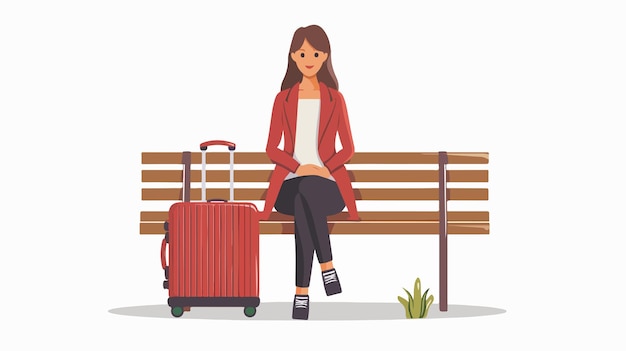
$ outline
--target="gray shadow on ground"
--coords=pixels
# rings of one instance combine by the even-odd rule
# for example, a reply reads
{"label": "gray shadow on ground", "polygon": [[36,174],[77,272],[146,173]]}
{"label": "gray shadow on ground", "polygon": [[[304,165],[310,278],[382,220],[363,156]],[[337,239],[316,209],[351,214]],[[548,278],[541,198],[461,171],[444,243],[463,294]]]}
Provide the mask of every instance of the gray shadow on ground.
{"label": "gray shadow on ground", "polygon": [[[341,302],[311,302],[309,320],[399,320],[406,319],[404,308],[400,303]],[[180,318],[189,319],[236,320],[291,320],[292,302],[268,302],[259,304],[254,317],[245,317],[242,307],[192,307],[190,311],[186,311]],[[437,304],[432,304],[426,319],[454,318],[481,317],[506,313],[506,310],[491,307],[462,305],[448,305],[448,311],[442,312]],[[171,313],[171,309],[167,304],[159,305],[135,306],[115,308],[108,311],[113,314],[138,317],[167,318],[174,318]]]}

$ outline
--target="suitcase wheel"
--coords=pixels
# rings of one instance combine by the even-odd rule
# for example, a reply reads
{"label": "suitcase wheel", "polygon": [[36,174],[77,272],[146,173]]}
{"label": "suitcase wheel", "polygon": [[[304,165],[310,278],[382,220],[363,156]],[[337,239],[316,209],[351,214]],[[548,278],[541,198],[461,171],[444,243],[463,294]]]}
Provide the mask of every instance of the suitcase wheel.
{"label": "suitcase wheel", "polygon": [[257,308],[249,306],[251,307],[245,307],[244,310],[244,314],[248,317],[253,317],[256,313],[256,309]]}
{"label": "suitcase wheel", "polygon": [[183,307],[176,306],[171,308],[171,314],[175,317],[180,317],[183,315],[184,311]]}

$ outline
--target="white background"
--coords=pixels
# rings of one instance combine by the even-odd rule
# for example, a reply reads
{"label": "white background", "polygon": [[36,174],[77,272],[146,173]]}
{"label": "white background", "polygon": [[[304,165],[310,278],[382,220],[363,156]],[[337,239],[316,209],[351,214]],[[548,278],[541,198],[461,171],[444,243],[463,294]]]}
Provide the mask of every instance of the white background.
{"label": "white background", "polygon": [[[58,346],[74,349],[187,349],[234,345],[251,347],[337,349],[340,341],[344,347],[457,349],[461,347],[490,350],[581,346],[607,350],[624,348],[620,325],[624,315],[623,250],[623,128],[620,123],[626,112],[626,7],[622,1],[319,1],[307,2],[267,1],[230,1],[228,5],[199,1],[3,1],[0,5],[0,96],[3,220],[1,299],[3,303],[3,343],[16,350]],[[214,139],[234,140],[242,152],[264,150],[272,104],[286,69],[288,47],[295,28],[313,23],[321,25],[330,36],[335,71],[348,106],[357,151],[489,151],[491,235],[450,238],[450,304],[484,306],[507,310],[495,316],[407,321],[290,321],[174,319],[121,316],[108,312],[114,308],[166,304],[158,253],[161,236],[139,236],[140,152],[194,149],[200,141]],[[335,264],[340,269],[344,294],[329,298],[324,295],[315,269],[311,292],[313,301],[393,302],[417,275],[437,295],[436,236],[338,236],[334,238]],[[293,237],[264,236],[261,240],[261,301],[291,301],[293,294]]]}

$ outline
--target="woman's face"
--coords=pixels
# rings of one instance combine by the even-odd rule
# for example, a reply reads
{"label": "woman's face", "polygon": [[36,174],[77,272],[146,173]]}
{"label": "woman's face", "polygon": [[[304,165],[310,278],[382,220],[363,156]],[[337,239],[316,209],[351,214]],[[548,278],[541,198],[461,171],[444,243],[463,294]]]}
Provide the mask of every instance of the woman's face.
{"label": "woman's face", "polygon": [[312,77],[316,75],[328,57],[328,53],[325,53],[317,50],[305,39],[300,49],[292,53],[291,54],[291,58],[296,64],[300,72],[306,77]]}

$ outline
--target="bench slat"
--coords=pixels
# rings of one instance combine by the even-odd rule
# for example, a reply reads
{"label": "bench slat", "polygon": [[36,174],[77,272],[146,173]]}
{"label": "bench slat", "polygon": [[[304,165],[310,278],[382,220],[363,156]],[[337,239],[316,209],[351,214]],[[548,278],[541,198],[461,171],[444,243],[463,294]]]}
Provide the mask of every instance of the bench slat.
{"label": "bench slat", "polygon": [[[438,164],[438,152],[427,152],[423,153],[415,152],[357,152],[347,164]],[[142,152],[142,164],[182,164],[182,152]],[[448,164],[489,164],[489,156],[487,152],[480,153],[458,152],[448,152]],[[234,156],[234,162],[237,164],[270,164],[271,162],[265,152],[236,152]],[[209,152],[207,155],[207,164],[229,164],[229,152]],[[192,164],[201,164],[201,152],[191,152],[191,160]]]}
{"label": "bench slat", "polygon": [[[438,182],[438,170],[351,170],[347,172],[353,182]],[[447,182],[488,182],[488,170],[447,170]],[[142,170],[142,182],[182,182],[183,174],[182,170]],[[272,170],[234,170],[234,182],[269,182]],[[230,174],[228,170],[207,170],[206,182],[228,182],[230,178]],[[201,170],[191,170],[191,182],[201,182]]]}
{"label": "bench slat", "polygon": [[[347,164],[438,164],[440,155],[436,152],[429,153],[409,152],[357,152]],[[488,164],[489,158],[488,153],[448,152],[448,164]]]}
{"label": "bench slat", "polygon": [[[394,212],[362,211],[358,213],[362,221],[438,221],[440,214],[436,211],[430,211],[412,212],[408,211],[402,212]],[[448,221],[477,222],[485,222],[489,221],[489,212],[485,211],[450,211],[448,214]],[[143,222],[165,222],[168,218],[168,211],[142,211],[139,218]],[[293,221],[293,217],[279,213],[273,212],[267,222],[276,221]],[[329,222],[336,221],[347,220],[348,216],[348,212],[342,212],[328,217]]]}
{"label": "bench slat", "polygon": [[[354,189],[355,196],[356,200],[429,200],[433,201],[439,199],[439,191],[435,188],[424,188],[402,189],[395,188],[381,189],[367,189]],[[179,188],[144,188],[142,191],[142,200],[153,200],[157,201],[161,200],[178,201],[182,199],[182,190]],[[453,188],[448,190],[448,200],[488,200],[488,189],[478,188]],[[235,189],[234,192],[235,201],[259,201],[265,199],[266,189]],[[229,199],[229,189],[221,188],[209,188],[207,191],[207,199]],[[197,201],[201,199],[201,189],[196,188],[192,188],[190,192],[191,201]]]}
{"label": "bench slat", "polygon": [[[142,164],[182,164],[182,152],[142,152]],[[265,153],[253,152],[236,152],[234,154],[234,162],[237,164],[270,164],[271,162]],[[229,164],[229,152],[207,152],[207,164]],[[191,152],[191,164],[201,164],[201,152]]]}
{"label": "bench slat", "polygon": [[[403,234],[439,234],[439,226],[438,222],[417,221],[413,222],[374,222],[362,221],[360,222],[329,222],[329,229],[331,234],[380,234],[384,235]],[[489,223],[453,222],[448,224],[448,234],[489,234]],[[260,234],[293,234],[294,228],[293,222],[260,222]],[[164,235],[163,223],[159,222],[142,222],[140,225],[140,234],[147,235]]]}
{"label": "bench slat", "polygon": [[[345,222],[329,223],[329,232],[332,234],[380,234],[384,235],[405,234],[439,234],[439,222],[362,222]],[[448,223],[448,234],[489,234],[489,223]],[[294,226],[293,222],[286,222],[282,223],[274,222],[261,222],[260,227],[261,233],[266,234],[290,234],[294,233]]]}

